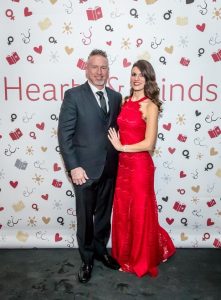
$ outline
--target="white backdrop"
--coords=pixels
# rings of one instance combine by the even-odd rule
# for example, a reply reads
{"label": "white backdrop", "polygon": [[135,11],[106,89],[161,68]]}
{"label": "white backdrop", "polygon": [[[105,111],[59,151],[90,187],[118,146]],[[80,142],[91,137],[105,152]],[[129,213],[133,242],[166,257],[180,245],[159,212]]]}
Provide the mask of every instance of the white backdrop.
{"label": "white backdrop", "polygon": [[141,57],[147,59],[154,65],[164,104],[164,111],[159,122],[159,132],[154,159],[156,167],[155,186],[158,203],[160,224],[169,232],[177,247],[221,247],[221,112],[220,108],[221,34],[221,1],[203,0],[195,1],[163,0],[133,0],[123,1],[107,0],[103,1],[77,0],[5,0],[0,3],[1,48],[0,79],[0,248],[59,247],[77,247],[76,232],[75,199],[71,184],[66,177],[59,150],[57,139],[57,119],[65,90],[85,81],[84,67],[89,52],[95,48],[100,48],[108,52],[111,70],[108,85],[126,96],[129,92],[129,77],[132,63]]}

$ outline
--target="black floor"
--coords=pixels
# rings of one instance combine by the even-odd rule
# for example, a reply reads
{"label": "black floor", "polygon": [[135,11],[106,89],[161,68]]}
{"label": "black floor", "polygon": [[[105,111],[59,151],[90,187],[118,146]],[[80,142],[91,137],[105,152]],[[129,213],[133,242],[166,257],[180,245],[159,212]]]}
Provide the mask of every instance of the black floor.
{"label": "black floor", "polygon": [[77,274],[80,263],[79,255],[77,249],[52,249],[10,250],[2,249],[0,252],[0,300],[12,300],[16,299],[27,300],[70,300],[96,299],[113,300],[143,300],[141,299],[189,300],[193,299],[198,300],[221,300],[221,251],[216,249],[177,249],[175,256],[165,263],[159,266],[159,274],[157,278],[151,278],[147,276],[139,278],[131,274],[110,270],[105,267],[99,262],[95,261],[95,264],[91,280],[86,284],[80,284],[77,279]]}

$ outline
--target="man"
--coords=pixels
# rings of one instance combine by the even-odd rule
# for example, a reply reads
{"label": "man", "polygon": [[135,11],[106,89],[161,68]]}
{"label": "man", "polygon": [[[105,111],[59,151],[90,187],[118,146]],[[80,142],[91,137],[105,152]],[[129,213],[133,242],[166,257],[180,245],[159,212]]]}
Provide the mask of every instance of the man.
{"label": "man", "polygon": [[81,283],[87,283],[90,279],[93,266],[93,259],[95,258],[103,262],[105,266],[116,270],[120,268],[119,264],[109,255],[106,247],[110,234],[110,222],[114,190],[118,159],[118,154],[111,144],[108,139],[108,130],[111,126],[116,128],[116,121],[119,113],[122,98],[120,93],[116,92],[105,86],[109,75],[109,69],[107,56],[105,52],[101,50],[93,50],[89,55],[86,68],[86,72],[87,82],[77,87],[69,89],[65,93],[59,117],[58,135],[60,150],[67,170],[73,182],[76,199],[77,231],[77,237],[80,255],[82,260],[82,265],[78,274],[78,278]]}

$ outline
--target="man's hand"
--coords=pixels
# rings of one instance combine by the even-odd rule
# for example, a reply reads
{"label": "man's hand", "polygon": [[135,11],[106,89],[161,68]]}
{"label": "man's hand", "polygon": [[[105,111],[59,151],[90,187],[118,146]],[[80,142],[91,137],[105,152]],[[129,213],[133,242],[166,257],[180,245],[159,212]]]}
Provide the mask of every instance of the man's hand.
{"label": "man's hand", "polygon": [[87,179],[89,179],[84,169],[80,167],[78,167],[76,168],[71,170],[71,172],[70,172],[73,183],[77,185],[81,185],[85,183]]}

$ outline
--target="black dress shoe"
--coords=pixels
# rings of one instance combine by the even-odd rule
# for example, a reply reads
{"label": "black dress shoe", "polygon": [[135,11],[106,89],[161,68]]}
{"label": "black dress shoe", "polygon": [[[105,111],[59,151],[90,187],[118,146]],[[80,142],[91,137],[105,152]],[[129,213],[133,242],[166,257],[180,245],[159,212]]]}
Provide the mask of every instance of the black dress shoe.
{"label": "black dress shoe", "polygon": [[106,254],[100,257],[99,258],[100,261],[107,267],[115,270],[119,270],[120,266],[116,260],[111,256],[108,254]]}
{"label": "black dress shoe", "polygon": [[78,276],[79,282],[84,283],[88,282],[90,280],[91,276],[92,269],[93,267],[92,265],[83,263],[80,269],[79,268]]}

